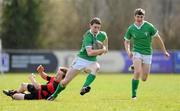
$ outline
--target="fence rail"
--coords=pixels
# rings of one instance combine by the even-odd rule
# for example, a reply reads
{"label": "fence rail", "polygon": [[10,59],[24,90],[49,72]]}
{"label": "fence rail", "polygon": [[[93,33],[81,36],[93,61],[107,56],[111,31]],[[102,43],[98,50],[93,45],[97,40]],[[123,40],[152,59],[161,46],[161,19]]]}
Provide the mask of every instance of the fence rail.
{"label": "fence rail", "polygon": [[[3,50],[1,56],[1,66],[0,70],[4,72],[35,72],[38,65],[41,64],[45,66],[47,72],[52,72],[56,71],[59,66],[64,66],[68,67],[70,66],[78,51],[73,51],[65,50],[61,51],[55,50],[9,50]],[[100,63],[101,67],[101,72],[117,72],[129,73],[128,68],[132,63],[132,62],[128,57],[125,51],[109,51],[109,53],[100,57],[98,57],[98,62]],[[165,57],[162,52],[156,51],[153,54],[153,56],[151,70],[152,73],[180,73],[180,51],[178,50],[174,50],[170,52],[171,56],[168,58]]]}

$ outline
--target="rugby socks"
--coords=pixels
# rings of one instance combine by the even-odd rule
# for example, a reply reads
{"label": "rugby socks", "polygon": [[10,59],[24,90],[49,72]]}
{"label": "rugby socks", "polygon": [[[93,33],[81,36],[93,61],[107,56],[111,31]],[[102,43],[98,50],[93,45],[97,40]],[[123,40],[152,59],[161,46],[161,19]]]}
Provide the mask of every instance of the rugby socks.
{"label": "rugby socks", "polygon": [[93,82],[96,77],[95,75],[91,74],[89,74],[86,79],[85,83],[84,83],[83,87],[87,87],[88,86]]}
{"label": "rugby socks", "polygon": [[65,87],[63,87],[61,83],[59,84],[58,85],[55,92],[54,92],[52,96],[55,97],[57,97],[59,93],[65,89]]}
{"label": "rugby socks", "polygon": [[136,80],[132,79],[132,97],[136,97],[137,87],[138,89],[139,80]]}

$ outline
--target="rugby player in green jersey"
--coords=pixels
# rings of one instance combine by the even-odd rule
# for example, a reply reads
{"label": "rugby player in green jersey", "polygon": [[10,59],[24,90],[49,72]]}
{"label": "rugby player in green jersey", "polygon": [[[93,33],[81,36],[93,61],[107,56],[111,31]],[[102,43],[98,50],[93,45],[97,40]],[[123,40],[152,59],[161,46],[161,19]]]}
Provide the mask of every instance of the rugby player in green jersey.
{"label": "rugby player in green jersey", "polygon": [[[57,97],[60,92],[64,90],[67,85],[79,72],[83,70],[88,73],[88,75],[84,84],[80,92],[81,95],[83,95],[88,92],[89,92],[91,88],[90,86],[91,84],[94,80],[96,76],[97,71],[99,70],[100,66],[98,63],[96,58],[97,56],[107,52],[108,48],[108,39],[106,33],[102,31],[100,31],[101,25],[101,20],[98,18],[93,18],[90,22],[90,29],[85,33],[83,37],[82,46],[75,60],[74,61],[66,74],[65,78],[61,81],[56,90],[55,93],[50,96],[47,100],[53,100]],[[97,48],[93,47],[97,42],[100,43],[98,42],[102,43],[102,48],[95,49]]]}
{"label": "rugby player in green jersey", "polygon": [[[158,35],[158,30],[150,23],[144,20],[145,15],[145,11],[143,9],[139,8],[134,11],[134,16],[135,22],[131,25],[130,25],[125,34],[124,39],[125,39],[124,46],[125,44],[125,49],[129,57],[129,58],[133,60],[134,71],[134,75],[132,81],[132,99],[136,99],[136,94],[138,87],[139,82],[139,78],[141,78],[142,81],[146,81],[149,73],[150,73],[150,70],[152,58],[152,39],[153,41],[155,40],[158,44],[162,50],[166,57],[168,57],[170,56],[166,49],[164,44],[159,34]],[[130,43],[131,39],[132,40],[133,47],[131,52],[130,46]]]}

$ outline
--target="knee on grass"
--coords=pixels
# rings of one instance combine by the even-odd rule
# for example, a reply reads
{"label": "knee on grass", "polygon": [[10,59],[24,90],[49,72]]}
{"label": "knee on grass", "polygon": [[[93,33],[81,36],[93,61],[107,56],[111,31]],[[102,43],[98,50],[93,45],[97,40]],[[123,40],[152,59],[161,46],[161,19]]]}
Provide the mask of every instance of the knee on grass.
{"label": "knee on grass", "polygon": [[17,93],[12,96],[14,98],[12,99],[19,100],[24,100],[24,94],[21,94]]}

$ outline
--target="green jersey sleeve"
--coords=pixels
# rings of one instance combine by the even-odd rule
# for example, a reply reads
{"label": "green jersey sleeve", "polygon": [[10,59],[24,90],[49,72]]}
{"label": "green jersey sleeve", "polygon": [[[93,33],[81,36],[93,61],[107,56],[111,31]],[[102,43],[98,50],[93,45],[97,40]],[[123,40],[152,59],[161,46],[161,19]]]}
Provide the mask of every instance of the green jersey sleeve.
{"label": "green jersey sleeve", "polygon": [[101,31],[101,35],[98,39],[99,41],[104,42],[105,39],[107,39],[107,35],[106,32]]}
{"label": "green jersey sleeve", "polygon": [[131,35],[130,31],[130,27],[129,27],[125,34],[124,39],[126,40],[130,40],[132,36]]}
{"label": "green jersey sleeve", "polygon": [[150,26],[150,35],[151,37],[155,37],[158,32],[158,31],[151,23]]}

